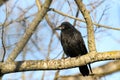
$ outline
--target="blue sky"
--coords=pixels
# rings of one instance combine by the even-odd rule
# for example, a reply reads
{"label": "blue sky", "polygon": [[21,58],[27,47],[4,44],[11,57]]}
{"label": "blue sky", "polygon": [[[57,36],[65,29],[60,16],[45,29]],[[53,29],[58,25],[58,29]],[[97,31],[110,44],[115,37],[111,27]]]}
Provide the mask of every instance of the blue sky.
{"label": "blue sky", "polygon": [[[91,17],[93,21],[94,22],[98,22],[104,9],[107,7],[108,8],[105,13],[105,14],[100,22],[100,24],[102,24],[107,25],[112,27],[116,27],[120,28],[120,14],[119,16],[120,8],[120,1],[118,0],[106,0],[103,4],[99,6],[96,10],[91,13]],[[52,32],[52,31],[46,22],[43,20],[38,27],[35,33],[32,37],[33,39],[35,38],[35,34],[37,34],[38,41],[39,40],[40,40],[38,43],[41,50],[39,51],[33,46],[28,47],[28,49],[31,48],[33,52],[29,51],[27,52],[25,60],[36,60],[45,59],[45,58],[47,55],[48,44],[49,44],[51,38]],[[100,31],[99,32],[95,34],[96,39],[96,43],[97,51],[101,52],[105,51],[120,50],[120,46],[119,48],[120,42],[120,31],[113,30],[102,28],[101,28],[96,31]],[[56,1],[53,3],[52,3],[51,7],[56,9],[58,10],[62,9],[61,11],[70,15],[73,15],[74,17],[76,10],[76,6],[74,6],[73,0],[70,0],[72,8],[72,12],[69,12],[70,9],[69,4],[61,0],[58,0],[58,2]],[[35,0],[19,0],[16,5],[17,6],[14,10],[14,11],[11,16],[10,14],[9,20],[15,19],[20,14],[22,14],[22,11],[17,8],[19,7],[24,10],[27,10],[27,7],[32,5],[35,4]],[[14,24],[13,24],[8,27],[9,28],[9,32],[6,34],[12,35],[18,28],[12,26],[17,26],[21,29],[18,33],[22,35],[20,36],[10,36],[9,41],[7,36],[6,38],[8,43],[8,44],[5,45],[15,44],[14,43],[18,41],[19,41],[19,39],[23,34],[25,30],[23,29],[24,27],[18,23]],[[61,44],[60,43],[56,36],[54,34],[53,38],[52,49],[51,48],[50,58],[52,59],[56,57],[62,50]],[[56,13],[52,12],[48,12],[50,18],[52,17],[53,20],[51,20],[55,26],[56,26],[63,22],[64,21],[68,21],[72,23],[73,23],[74,20],[69,18],[65,18]],[[21,80],[20,78],[22,73],[15,73],[11,74],[8,74],[4,76],[3,80],[9,79],[13,79],[13,75],[15,80]],[[112,74],[102,78],[102,80],[119,80],[120,78],[118,75],[120,75],[120,73],[118,72],[114,74]],[[78,69],[76,68],[72,69],[62,70],[60,72],[61,75],[68,74],[74,74],[79,73]],[[86,30],[85,26],[87,26],[83,23],[77,22],[78,25],[81,24],[80,26],[85,27],[83,28],[76,26],[76,27],[82,34],[84,37],[86,34]],[[1,14],[0,15],[0,23],[4,23],[3,22],[5,18],[5,6],[3,5],[0,9]],[[41,78],[43,71],[36,71],[31,79],[37,80]],[[27,16],[28,16],[37,12],[37,7],[35,6],[24,15]],[[46,71],[46,76],[50,75],[49,76],[51,80],[52,79],[55,72],[56,71]],[[92,67],[97,67],[95,66],[101,65],[108,62],[109,61],[103,61],[101,62],[97,62],[92,64]],[[8,3],[9,8],[11,9],[12,6],[16,0],[11,0]],[[28,26],[33,19],[35,17],[31,17],[26,20],[28,21],[27,26]],[[22,60],[22,53],[21,53],[16,60]],[[15,46],[13,45],[13,47],[9,50],[6,52],[9,54]],[[25,72],[27,77],[28,76],[32,73],[30,72]],[[87,0],[83,0],[86,5],[89,3]],[[87,38],[85,37],[84,39],[87,47]],[[32,45],[30,40],[28,43],[28,45]],[[45,77],[45,80],[48,80],[48,77]],[[80,13],[79,17],[83,18]],[[90,7],[87,7],[87,9],[90,9]],[[60,58],[62,54],[58,57],[59,58]],[[61,6],[57,7],[59,6],[57,5],[63,5]],[[0,42],[0,46],[2,46],[1,44]],[[33,58],[33,54],[34,52],[34,56]],[[56,21],[57,19],[58,21],[58,22]],[[30,79],[26,79],[29,80],[30,80]],[[96,12],[96,16],[95,14]],[[59,31],[58,33],[60,33]],[[15,74],[16,76],[14,76]],[[51,73],[53,74],[50,74]]]}

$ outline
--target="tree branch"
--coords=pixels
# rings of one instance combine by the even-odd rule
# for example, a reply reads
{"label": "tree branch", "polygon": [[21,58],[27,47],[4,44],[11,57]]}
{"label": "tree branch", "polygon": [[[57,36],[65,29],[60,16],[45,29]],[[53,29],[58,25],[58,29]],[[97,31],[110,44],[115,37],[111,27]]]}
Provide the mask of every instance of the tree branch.
{"label": "tree branch", "polygon": [[[86,21],[79,18],[77,18],[73,16],[66,14],[58,10],[51,8],[49,10],[53,11],[59,14],[70,18],[73,19],[86,23],[84,22]],[[101,27],[113,30],[118,30],[119,32],[120,28],[115,27],[117,28],[115,28],[110,26],[105,26],[107,25],[100,24],[93,22],[93,24],[97,27]]]}
{"label": "tree branch", "polygon": [[4,3],[8,1],[9,0],[0,0],[0,6],[4,4]]}
{"label": "tree branch", "polygon": [[[112,51],[108,52],[98,52],[100,53],[90,52],[90,53],[79,57],[71,58],[62,59],[56,60],[38,60],[34,61],[32,60],[24,61],[8,62],[2,63],[1,61],[0,66],[0,71],[1,71],[0,73],[3,74],[15,72],[28,71],[43,70],[58,70],[71,68],[81,66],[86,64],[95,62],[99,61],[108,60],[115,60],[120,59],[120,51]],[[98,73],[94,73],[92,74],[96,74]]]}
{"label": "tree branch", "polygon": [[[101,78],[102,77],[108,75],[118,71],[120,70],[120,60],[115,61],[107,63],[107,64],[92,69],[93,72],[94,72],[95,75],[94,76],[89,76],[87,78],[90,79],[91,77],[94,77],[94,78]],[[76,78],[77,77],[77,79],[80,79],[81,80],[80,78],[86,78],[86,77],[82,77],[82,75],[81,74],[75,74],[75,75],[60,76],[58,77],[60,80],[69,80],[69,78]],[[97,79],[97,80],[99,80],[99,79]],[[84,79],[83,80],[84,80]],[[95,79],[96,80],[96,79]]]}
{"label": "tree branch", "polygon": [[7,62],[12,61],[14,61],[18,55],[22,50],[27,43],[30,38],[34,32],[38,25],[40,23],[47,12],[50,5],[52,1],[53,0],[46,0],[45,3],[44,3],[42,8],[41,11],[39,11],[32,23],[30,25],[21,39],[17,44],[13,51],[11,52],[7,60]]}
{"label": "tree branch", "polygon": [[120,70],[120,61],[118,60],[116,61],[110,62],[106,64],[93,69],[93,71],[96,75],[100,77],[111,74],[112,73],[116,72]]}
{"label": "tree branch", "polygon": [[[55,27],[54,26],[50,20],[48,16],[48,14],[46,14],[45,17],[46,21],[50,27],[53,31],[53,34],[55,31],[55,33],[58,38],[58,40],[59,38],[60,40],[59,35],[56,31],[57,30],[54,30]],[[41,10],[42,6],[40,1],[38,0],[36,0],[36,4],[38,8],[38,10]],[[50,10],[50,9],[49,8],[49,10]]]}
{"label": "tree branch", "polygon": [[92,51],[96,51],[95,40],[94,33],[93,24],[91,19],[89,13],[85,7],[85,6],[82,2],[82,0],[75,0],[76,3],[84,18],[86,22],[87,27],[88,41],[88,46],[90,53]]}

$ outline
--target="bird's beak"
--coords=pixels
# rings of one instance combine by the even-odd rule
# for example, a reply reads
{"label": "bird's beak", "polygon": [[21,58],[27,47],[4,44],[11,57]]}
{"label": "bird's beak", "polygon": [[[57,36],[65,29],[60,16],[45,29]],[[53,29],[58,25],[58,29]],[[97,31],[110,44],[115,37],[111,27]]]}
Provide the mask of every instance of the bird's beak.
{"label": "bird's beak", "polygon": [[57,26],[59,27],[54,28],[54,30],[61,30],[62,29],[61,26]]}

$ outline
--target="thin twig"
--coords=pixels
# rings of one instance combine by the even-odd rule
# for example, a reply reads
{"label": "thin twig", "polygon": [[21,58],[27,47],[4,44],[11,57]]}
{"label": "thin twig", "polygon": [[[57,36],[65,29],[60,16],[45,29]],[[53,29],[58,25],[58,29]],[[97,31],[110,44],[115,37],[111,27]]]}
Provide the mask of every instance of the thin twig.
{"label": "thin twig", "polygon": [[[80,19],[70,15],[64,13],[60,11],[53,8],[48,9],[52,11],[53,11],[61,15],[68,17],[72,19],[75,19],[82,22],[85,22],[85,20]],[[102,24],[98,24],[94,22],[93,21],[94,26],[95,24],[97,28],[98,26],[101,27],[114,30],[118,30],[119,32],[120,28],[114,28],[110,26],[107,26]]]}
{"label": "thin twig", "polygon": [[45,76],[45,72],[44,70],[42,76],[41,80],[44,80]]}
{"label": "thin twig", "polygon": [[7,8],[7,4],[6,6],[6,17],[4,22],[2,26],[2,36],[1,37],[3,50],[4,51],[3,54],[2,62],[4,62],[6,51],[5,45],[4,42],[5,41],[4,38],[4,27],[6,26],[4,26],[7,20],[8,16],[7,10],[8,12]]}
{"label": "thin twig", "polygon": [[105,0],[100,1],[96,0],[96,1],[87,5],[87,6],[91,6],[93,8],[89,11],[92,12],[97,8],[103,3],[104,3]]}
{"label": "thin twig", "polygon": [[52,33],[50,41],[48,45],[48,51],[47,56],[47,60],[49,60],[50,55],[51,47],[53,40],[53,35],[55,34]]}
{"label": "thin twig", "polygon": [[[98,24],[100,24],[100,22],[105,14],[105,13],[108,8],[105,8],[102,13],[100,18],[97,23]],[[99,25],[97,29],[96,27],[94,31],[95,33],[99,27],[100,29],[100,27]]]}
{"label": "thin twig", "polygon": [[6,50],[4,42],[4,26],[2,26],[2,36],[1,37],[3,50],[4,51],[3,54],[2,62],[4,62],[6,51]]}
{"label": "thin twig", "polygon": [[[78,8],[75,16],[77,18],[79,15],[79,10]],[[75,18],[73,25],[73,26],[77,26],[76,25],[77,20]]]}

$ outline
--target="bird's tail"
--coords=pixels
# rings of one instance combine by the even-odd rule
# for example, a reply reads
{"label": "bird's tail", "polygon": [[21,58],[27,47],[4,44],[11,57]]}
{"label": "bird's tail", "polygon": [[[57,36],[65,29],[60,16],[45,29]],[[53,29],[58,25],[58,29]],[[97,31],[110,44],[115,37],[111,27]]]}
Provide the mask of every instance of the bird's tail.
{"label": "bird's tail", "polygon": [[82,75],[84,76],[88,76],[89,74],[89,69],[87,65],[83,65],[85,66],[80,66],[79,69]]}

